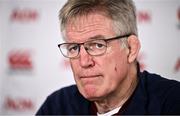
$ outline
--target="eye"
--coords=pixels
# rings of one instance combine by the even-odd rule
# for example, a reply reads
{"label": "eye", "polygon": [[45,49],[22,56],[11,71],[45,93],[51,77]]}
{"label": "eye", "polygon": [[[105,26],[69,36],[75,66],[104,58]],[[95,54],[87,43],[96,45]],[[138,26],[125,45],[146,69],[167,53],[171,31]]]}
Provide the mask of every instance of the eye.
{"label": "eye", "polygon": [[75,44],[67,46],[67,51],[71,53],[77,52],[79,49],[78,45],[77,44],[73,45]]}
{"label": "eye", "polygon": [[96,42],[89,43],[89,49],[94,50],[99,49],[97,50],[104,49],[106,47],[105,43],[102,41],[94,41]]}
{"label": "eye", "polygon": [[97,43],[95,44],[96,48],[100,49],[104,47],[104,45],[99,43]]}

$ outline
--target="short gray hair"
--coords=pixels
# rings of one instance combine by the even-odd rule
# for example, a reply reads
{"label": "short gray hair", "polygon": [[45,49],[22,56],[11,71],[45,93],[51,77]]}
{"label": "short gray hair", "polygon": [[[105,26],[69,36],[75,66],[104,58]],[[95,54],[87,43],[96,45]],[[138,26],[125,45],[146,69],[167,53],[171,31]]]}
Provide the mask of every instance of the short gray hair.
{"label": "short gray hair", "polygon": [[68,0],[65,5],[64,5],[60,11],[59,16],[60,23],[61,27],[61,31],[62,33],[65,31],[66,25],[68,22],[74,20],[80,16],[88,15],[90,13],[96,12],[101,13],[112,20],[113,24],[113,28],[115,32],[117,35],[121,35],[129,33],[136,35],[138,35],[137,31],[136,12],[136,8],[133,1],[131,0]]}

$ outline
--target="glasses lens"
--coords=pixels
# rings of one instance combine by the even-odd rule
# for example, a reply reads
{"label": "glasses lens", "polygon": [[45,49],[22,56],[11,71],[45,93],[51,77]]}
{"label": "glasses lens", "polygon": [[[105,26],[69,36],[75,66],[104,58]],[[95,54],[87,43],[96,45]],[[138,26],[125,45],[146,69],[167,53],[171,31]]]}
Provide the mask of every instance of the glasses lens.
{"label": "glasses lens", "polygon": [[60,47],[60,49],[62,53],[65,57],[72,58],[77,56],[79,51],[79,45],[78,44],[68,43],[64,43],[66,44],[61,44]]}
{"label": "glasses lens", "polygon": [[106,50],[107,46],[106,42],[103,40],[95,40],[85,43],[85,48],[86,48],[88,53],[92,55],[99,55],[103,54]]}

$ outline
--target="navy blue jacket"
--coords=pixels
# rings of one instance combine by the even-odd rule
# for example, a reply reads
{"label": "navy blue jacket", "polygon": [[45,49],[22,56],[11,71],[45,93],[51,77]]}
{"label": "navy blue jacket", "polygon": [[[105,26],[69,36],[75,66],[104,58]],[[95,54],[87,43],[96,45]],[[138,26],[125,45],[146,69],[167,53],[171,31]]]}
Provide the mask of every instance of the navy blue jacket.
{"label": "navy blue jacket", "polygon": [[[128,104],[125,108],[125,110],[120,114],[127,114],[125,115],[136,114],[180,114],[180,82],[173,80],[166,79],[160,76],[155,74],[151,74],[146,71],[142,72],[139,72],[138,77],[139,81],[137,86],[130,100],[128,100]],[[38,111],[36,115],[83,115],[81,114],[87,115],[92,114],[90,104],[91,106],[91,102],[85,99],[79,92],[76,85],[73,85],[68,87],[60,89],[49,96],[48,97],[44,103]]]}

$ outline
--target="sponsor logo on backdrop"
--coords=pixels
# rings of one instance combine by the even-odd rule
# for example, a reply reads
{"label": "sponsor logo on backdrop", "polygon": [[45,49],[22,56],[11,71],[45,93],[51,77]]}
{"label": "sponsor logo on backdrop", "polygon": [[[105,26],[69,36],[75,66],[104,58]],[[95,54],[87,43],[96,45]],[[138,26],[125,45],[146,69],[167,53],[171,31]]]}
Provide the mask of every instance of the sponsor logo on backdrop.
{"label": "sponsor logo on backdrop", "polygon": [[140,52],[137,59],[139,63],[140,67],[141,72],[142,71],[145,70],[146,66],[145,61],[144,61],[146,57],[144,52]]}
{"label": "sponsor logo on backdrop", "polygon": [[137,19],[138,23],[150,23],[152,20],[152,16],[150,12],[151,11],[144,10],[140,10],[142,11],[138,11],[137,14]]}
{"label": "sponsor logo on backdrop", "polygon": [[180,58],[178,58],[175,65],[175,69],[174,67],[175,72],[176,72],[180,71]]}
{"label": "sponsor logo on backdrop", "polygon": [[17,70],[24,71],[26,70],[31,71],[33,68],[32,54],[31,54],[30,50],[23,50],[19,49],[21,50],[13,50],[9,52],[8,57],[8,64],[10,69],[14,71]]}
{"label": "sponsor logo on backdrop", "polygon": [[22,22],[33,22],[37,20],[39,16],[39,12],[38,14],[37,10],[30,8],[16,8],[12,10],[10,17],[11,21]]}
{"label": "sponsor logo on backdrop", "polygon": [[178,25],[178,29],[180,29],[180,6],[177,11],[177,15]]}
{"label": "sponsor logo on backdrop", "polygon": [[30,99],[26,98],[17,98],[7,97],[4,102],[4,107],[6,110],[21,111],[34,110],[35,108],[34,102]]}

